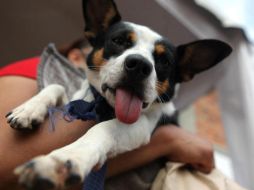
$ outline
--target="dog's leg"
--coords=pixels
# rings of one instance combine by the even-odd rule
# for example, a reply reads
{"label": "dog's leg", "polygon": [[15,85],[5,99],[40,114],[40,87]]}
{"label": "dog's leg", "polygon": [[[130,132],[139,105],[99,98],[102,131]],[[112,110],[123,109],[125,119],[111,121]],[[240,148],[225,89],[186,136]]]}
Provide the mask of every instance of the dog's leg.
{"label": "dog's leg", "polygon": [[64,87],[60,85],[56,84],[52,84],[41,91],[35,96],[21,105],[10,112],[10,113],[6,115],[7,119],[7,121],[10,125],[12,128],[19,129],[32,129],[38,127],[44,120],[48,112],[48,107],[53,106],[59,105],[63,104],[67,102],[67,98]]}
{"label": "dog's leg", "polygon": [[97,164],[102,165],[109,156],[111,157],[122,152],[135,149],[143,144],[148,143],[150,139],[150,135],[160,116],[161,112],[158,110],[151,113],[140,116],[139,120],[135,123],[130,125],[124,124],[115,119],[100,123],[89,130],[85,135],[75,142],[65,147],[54,151],[48,155],[37,157],[28,163],[21,166],[15,170],[19,177],[19,181],[26,186],[32,188],[36,189],[36,186],[45,182],[45,186],[50,187],[61,188],[82,181],[84,178],[92,169]]}

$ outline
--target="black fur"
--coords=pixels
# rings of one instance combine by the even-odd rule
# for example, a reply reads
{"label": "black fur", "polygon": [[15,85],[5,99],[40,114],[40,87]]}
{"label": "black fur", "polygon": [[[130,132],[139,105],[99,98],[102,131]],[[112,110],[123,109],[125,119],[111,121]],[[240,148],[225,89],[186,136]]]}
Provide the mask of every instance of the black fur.
{"label": "black fur", "polygon": [[[155,51],[151,52],[155,65],[154,65],[157,76],[158,83],[163,84],[167,84],[168,88],[163,90],[161,95],[160,93],[157,101],[167,102],[171,100],[174,94],[175,83],[185,82],[190,80],[197,74],[212,67],[229,55],[232,50],[230,46],[223,42],[216,40],[201,40],[175,47],[167,39],[163,37],[155,43],[154,47],[159,44],[165,48],[161,54]],[[86,27],[85,32],[94,49],[88,57],[87,62],[88,66],[92,69],[94,68],[93,57],[96,51],[103,49],[103,58],[107,60],[113,57],[119,56],[125,51],[135,45],[135,41],[131,40],[128,36],[134,29],[121,21],[121,17],[113,0],[84,0],[84,15],[86,23]],[[144,98],[144,92],[143,81],[125,74],[117,86],[125,88],[131,91],[141,98]],[[95,35],[91,37],[87,35],[87,31]],[[103,25],[103,21],[107,20],[109,23]],[[105,18],[106,15],[113,16],[106,19]],[[108,14],[109,9],[114,14]]]}
{"label": "black fur", "polygon": [[111,57],[113,57],[120,56],[125,50],[130,48],[134,46],[135,44],[135,42],[131,41],[131,40],[128,36],[133,30],[131,27],[122,22],[120,22],[118,23],[113,25],[109,30],[106,35],[105,41],[104,44],[104,56],[107,60],[108,59]]}

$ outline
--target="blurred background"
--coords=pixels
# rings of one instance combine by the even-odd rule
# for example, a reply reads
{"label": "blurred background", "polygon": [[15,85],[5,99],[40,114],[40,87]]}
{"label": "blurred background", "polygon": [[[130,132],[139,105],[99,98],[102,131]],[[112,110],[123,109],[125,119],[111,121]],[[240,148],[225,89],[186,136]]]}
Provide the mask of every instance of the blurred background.
{"label": "blurred background", "polygon": [[[179,118],[181,126],[210,140],[215,146],[216,165],[228,176],[234,179],[246,188],[254,190],[254,161],[254,120],[253,114],[254,80],[254,50],[253,46],[254,38],[254,15],[253,10],[254,4],[253,0],[144,0],[132,0],[126,1],[116,0],[117,4],[124,19],[148,26],[167,37],[176,45],[186,43],[197,39],[214,38],[222,40],[230,44],[234,50],[233,54],[220,65],[196,77],[194,81],[181,86],[179,96],[175,103],[180,112]],[[39,55],[48,43],[52,42],[59,46],[66,44],[82,36],[84,26],[81,7],[81,0],[72,1],[66,0],[24,0],[20,1],[9,0],[1,2],[0,13],[0,67],[18,60]]]}

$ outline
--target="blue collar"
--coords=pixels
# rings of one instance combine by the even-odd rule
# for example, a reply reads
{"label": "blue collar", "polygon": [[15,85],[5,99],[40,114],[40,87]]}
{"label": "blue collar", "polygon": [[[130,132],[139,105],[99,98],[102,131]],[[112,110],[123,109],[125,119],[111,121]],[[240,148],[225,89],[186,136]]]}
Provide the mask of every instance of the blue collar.
{"label": "blue collar", "polygon": [[94,98],[93,102],[89,102],[79,99],[81,100],[75,100],[70,102],[64,106],[60,108],[52,107],[49,108],[48,113],[49,111],[50,125],[52,130],[54,131],[55,129],[55,120],[54,113],[57,112],[61,112],[63,117],[67,122],[71,122],[77,119],[80,120],[85,121],[90,120],[94,120],[98,122],[109,120],[115,117],[114,109],[110,106],[107,102],[96,90],[93,86],[89,86],[93,94]]}

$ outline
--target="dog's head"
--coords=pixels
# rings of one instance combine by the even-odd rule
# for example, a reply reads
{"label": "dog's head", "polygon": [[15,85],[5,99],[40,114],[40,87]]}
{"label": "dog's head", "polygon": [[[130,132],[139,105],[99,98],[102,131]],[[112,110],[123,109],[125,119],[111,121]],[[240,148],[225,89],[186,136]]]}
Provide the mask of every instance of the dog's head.
{"label": "dog's head", "polygon": [[94,86],[107,100],[115,109],[116,115],[119,120],[126,123],[132,123],[137,120],[142,109],[146,109],[152,104],[156,102],[169,102],[173,96],[176,83],[188,81],[192,79],[194,75],[210,68],[222,60],[232,52],[231,47],[223,42],[216,40],[202,40],[175,47],[171,44],[169,40],[147,27],[128,22],[123,22],[115,4],[112,0],[83,0],[84,17],[86,25],[85,30],[85,35],[93,47],[92,51],[88,57],[86,72],[89,80]]}

